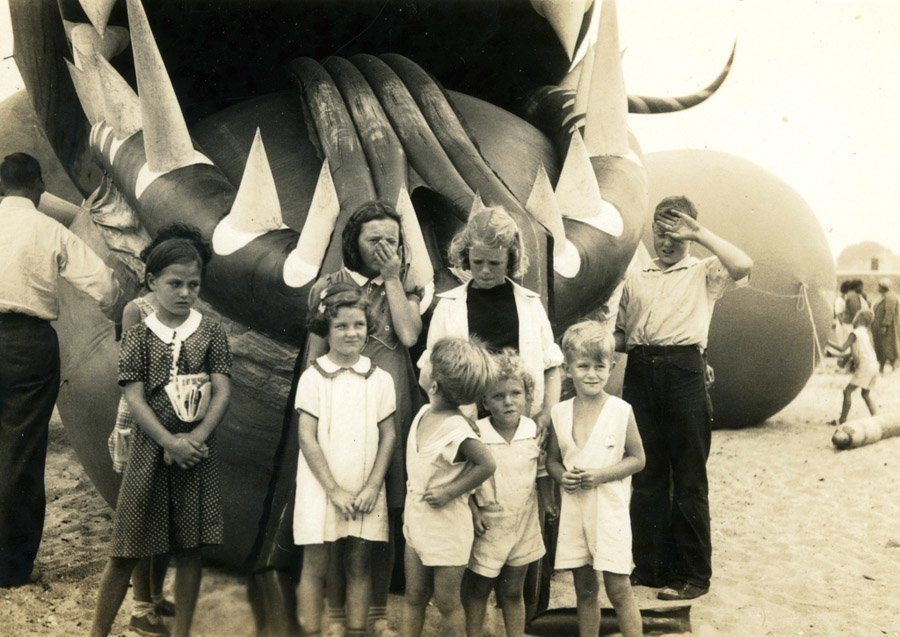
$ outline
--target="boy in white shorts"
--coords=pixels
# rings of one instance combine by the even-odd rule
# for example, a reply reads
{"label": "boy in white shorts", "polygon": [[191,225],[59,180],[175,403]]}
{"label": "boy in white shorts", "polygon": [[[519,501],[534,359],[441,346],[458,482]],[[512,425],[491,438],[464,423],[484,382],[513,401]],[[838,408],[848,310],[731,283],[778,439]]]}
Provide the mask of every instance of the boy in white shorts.
{"label": "boy in white shorts", "polygon": [[546,479],[546,473],[539,464],[541,450],[540,437],[536,423],[526,415],[534,390],[534,380],[514,350],[506,349],[494,358],[494,375],[484,396],[483,403],[491,415],[476,422],[480,441],[491,451],[497,468],[493,476],[480,486],[470,501],[476,535],[467,569],[462,580],[462,596],[466,617],[466,631],[469,636],[482,634],[488,596],[497,579],[497,597],[504,619],[506,634],[510,637],[524,634],[525,616],[523,589],[528,565],[543,556],[545,552],[539,520],[536,481],[540,475]]}
{"label": "boy in white shorts", "polygon": [[600,623],[597,571],[603,572],[604,586],[618,618],[622,635],[628,637],[642,634],[641,618],[632,591],[629,576],[632,569],[629,506],[632,475],[644,467],[644,454],[636,423],[630,405],[618,398],[607,394],[604,389],[611,369],[614,340],[596,321],[584,321],[570,327],[563,336],[564,369],[573,380],[576,396],[553,407],[547,466],[548,473],[562,488],[555,569],[572,569],[576,594],[579,635],[592,637],[598,634]]}

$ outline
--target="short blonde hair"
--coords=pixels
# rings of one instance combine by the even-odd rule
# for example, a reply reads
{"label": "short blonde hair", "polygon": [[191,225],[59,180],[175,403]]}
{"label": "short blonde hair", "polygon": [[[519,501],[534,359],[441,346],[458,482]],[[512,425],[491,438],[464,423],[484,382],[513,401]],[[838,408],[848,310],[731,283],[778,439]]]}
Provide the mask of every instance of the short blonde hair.
{"label": "short blonde hair", "polygon": [[446,401],[458,406],[473,403],[483,396],[488,382],[494,373],[490,356],[485,348],[476,341],[452,337],[447,337],[438,340],[432,348],[430,359],[432,380],[437,384],[438,390]]}
{"label": "short blonde hair", "polygon": [[611,362],[615,348],[615,342],[613,337],[599,322],[591,320],[584,320],[569,327],[562,336],[561,348],[567,362],[576,356],[583,355],[598,361]]}
{"label": "short blonde hair", "polygon": [[485,393],[486,398],[492,385],[507,380],[518,380],[522,382],[524,387],[526,402],[530,403],[533,399],[535,383],[533,376],[527,371],[519,354],[512,348],[504,348],[501,353],[492,356],[493,373],[486,386]]}
{"label": "short blonde hair", "polygon": [[469,260],[469,249],[474,246],[481,245],[491,248],[503,248],[507,250],[508,256],[507,275],[514,278],[522,276],[528,268],[528,261],[519,229],[511,215],[500,206],[484,207],[473,212],[469,217],[465,227],[453,237],[448,250],[448,257],[452,265],[471,271]]}

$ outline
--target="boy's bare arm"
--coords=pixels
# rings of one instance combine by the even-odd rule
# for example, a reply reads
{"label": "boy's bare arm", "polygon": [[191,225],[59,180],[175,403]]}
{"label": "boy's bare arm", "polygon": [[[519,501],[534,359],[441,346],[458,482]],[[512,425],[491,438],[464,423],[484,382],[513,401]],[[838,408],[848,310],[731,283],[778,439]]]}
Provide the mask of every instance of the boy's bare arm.
{"label": "boy's bare arm", "polygon": [[438,508],[445,505],[453,499],[473,490],[492,475],[496,469],[496,464],[490,451],[485,445],[475,438],[468,438],[459,444],[459,452],[466,460],[469,466],[464,469],[456,479],[445,485],[427,490],[422,498],[433,507]]}
{"label": "boy's bare arm", "polygon": [[673,239],[695,241],[707,249],[720,260],[733,280],[739,280],[750,274],[753,266],[753,259],[739,248],[716,234],[686,214],[677,211],[678,220],[674,220],[661,216],[657,217],[656,221]]}

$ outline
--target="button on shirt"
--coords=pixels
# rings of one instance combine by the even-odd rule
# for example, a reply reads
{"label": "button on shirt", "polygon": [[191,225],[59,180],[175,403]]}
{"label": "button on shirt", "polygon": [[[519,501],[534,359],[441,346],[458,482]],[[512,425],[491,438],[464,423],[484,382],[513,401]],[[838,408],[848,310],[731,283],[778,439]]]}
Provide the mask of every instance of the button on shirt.
{"label": "button on shirt", "polygon": [[119,289],[111,269],[78,237],[62,225],[38,211],[29,198],[9,196],[0,200],[0,313],[19,313],[55,321],[58,317],[58,286],[60,276],[100,303],[101,309],[108,312],[118,299]]}
{"label": "button on shirt", "polygon": [[715,302],[729,290],[749,285],[749,275],[735,282],[719,259],[713,256],[700,260],[690,254],[677,263],[662,271],[656,259],[650,267],[631,273],[627,276],[621,297],[616,329],[626,334],[626,350],[638,345],[699,345],[702,350],[706,348],[710,322]]}

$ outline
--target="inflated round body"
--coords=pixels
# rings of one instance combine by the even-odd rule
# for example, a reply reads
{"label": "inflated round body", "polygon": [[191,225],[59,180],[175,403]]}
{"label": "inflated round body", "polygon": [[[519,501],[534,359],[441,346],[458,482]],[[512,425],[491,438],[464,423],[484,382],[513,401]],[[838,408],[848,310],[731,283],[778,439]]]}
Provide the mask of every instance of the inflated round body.
{"label": "inflated round body", "polygon": [[[651,206],[668,195],[686,195],[697,205],[700,222],[747,252],[755,260],[749,287],[731,292],[716,304],[709,334],[708,358],[715,371],[715,381],[710,391],[714,410],[714,427],[735,428],[757,425],[789,404],[805,385],[816,365],[816,340],[824,348],[830,326],[836,269],[823,231],[809,206],[792,188],[767,171],[747,160],[724,153],[701,150],[675,150],[648,154],[645,159],[649,175]],[[645,228],[644,242],[652,252],[650,227]],[[709,253],[697,245],[691,252],[701,258]]]}

